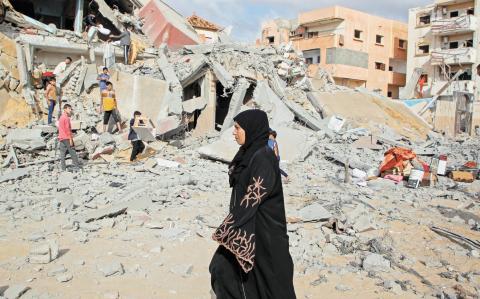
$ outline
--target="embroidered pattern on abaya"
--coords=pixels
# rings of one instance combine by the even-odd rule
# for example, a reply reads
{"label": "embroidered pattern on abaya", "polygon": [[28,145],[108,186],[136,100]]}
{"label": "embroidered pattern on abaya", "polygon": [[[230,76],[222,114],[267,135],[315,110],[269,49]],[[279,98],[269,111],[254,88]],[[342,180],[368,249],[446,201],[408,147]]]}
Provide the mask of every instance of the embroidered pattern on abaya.
{"label": "embroidered pattern on abaya", "polygon": [[[252,270],[254,264],[255,252],[255,235],[239,228],[235,228],[235,223],[233,214],[229,214],[221,225],[217,228],[212,237],[213,239],[225,247],[235,255],[243,270],[247,273]],[[253,178],[253,183],[247,187],[247,192],[240,203],[240,206],[246,209],[253,208],[261,203],[262,198],[267,194],[266,189],[262,184],[264,180],[260,177]]]}

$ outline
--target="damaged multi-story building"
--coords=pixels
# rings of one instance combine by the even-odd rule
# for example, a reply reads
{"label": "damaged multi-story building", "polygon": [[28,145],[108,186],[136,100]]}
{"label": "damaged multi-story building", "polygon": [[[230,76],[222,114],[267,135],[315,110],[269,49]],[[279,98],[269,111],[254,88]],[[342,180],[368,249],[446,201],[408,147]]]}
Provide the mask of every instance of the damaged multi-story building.
{"label": "damaged multi-story building", "polygon": [[450,136],[454,136],[461,133],[476,134],[475,130],[480,124],[480,103],[478,99],[478,86],[480,78],[477,74],[476,68],[480,61],[478,53],[478,48],[480,29],[478,22],[480,7],[480,1],[463,1],[437,0],[432,4],[425,7],[413,8],[409,10],[409,38],[407,74],[408,82],[401,94],[401,99],[420,98],[426,98],[419,106],[418,112],[429,120],[437,131],[441,131]]}
{"label": "damaged multi-story building", "polygon": [[319,68],[327,70],[333,77],[336,84],[353,88],[363,87],[389,97],[398,99],[399,95],[399,88],[405,86],[405,81],[407,50],[407,25],[401,22],[375,16],[362,12],[339,6],[335,6],[301,13],[293,20],[278,19],[265,22],[262,26],[262,45],[278,45],[285,43],[292,42],[296,50],[300,50],[313,73]]}

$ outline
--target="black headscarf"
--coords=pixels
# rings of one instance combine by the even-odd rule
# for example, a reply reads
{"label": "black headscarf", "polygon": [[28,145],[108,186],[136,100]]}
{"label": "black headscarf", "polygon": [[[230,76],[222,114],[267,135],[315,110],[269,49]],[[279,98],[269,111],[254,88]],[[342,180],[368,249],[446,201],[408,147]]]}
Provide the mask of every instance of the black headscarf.
{"label": "black headscarf", "polygon": [[245,132],[246,137],[245,144],[241,146],[239,150],[232,161],[229,166],[229,178],[230,186],[233,187],[238,182],[238,178],[245,168],[247,168],[254,154],[260,149],[268,145],[269,130],[268,116],[263,110],[248,110],[238,114],[234,119]]}

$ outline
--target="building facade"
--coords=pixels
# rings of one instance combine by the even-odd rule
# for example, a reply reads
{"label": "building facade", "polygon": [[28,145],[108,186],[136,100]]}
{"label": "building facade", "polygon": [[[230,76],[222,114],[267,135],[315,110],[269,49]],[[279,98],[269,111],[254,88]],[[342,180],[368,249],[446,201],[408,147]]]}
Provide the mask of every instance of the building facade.
{"label": "building facade", "polygon": [[480,125],[477,115],[479,114],[477,87],[479,78],[476,73],[476,67],[480,61],[477,53],[480,29],[478,19],[480,10],[479,1],[465,0],[436,0],[434,3],[425,7],[413,8],[409,10],[409,30],[407,76],[409,81],[406,88],[402,93],[402,98],[433,98],[436,105],[432,105],[434,111],[433,122],[434,128],[449,135],[454,136],[460,133],[474,134],[476,126]]}
{"label": "building facade", "polygon": [[337,84],[350,87],[363,87],[389,97],[399,98],[399,88],[405,85],[406,78],[407,40],[407,24],[375,16],[362,12],[338,6],[333,7],[301,13],[296,20],[285,20],[279,19],[265,22],[262,26],[262,44],[267,45],[271,44],[276,45],[291,42],[297,50],[303,52],[304,57],[312,72],[316,72],[319,67],[325,69],[331,73]]}

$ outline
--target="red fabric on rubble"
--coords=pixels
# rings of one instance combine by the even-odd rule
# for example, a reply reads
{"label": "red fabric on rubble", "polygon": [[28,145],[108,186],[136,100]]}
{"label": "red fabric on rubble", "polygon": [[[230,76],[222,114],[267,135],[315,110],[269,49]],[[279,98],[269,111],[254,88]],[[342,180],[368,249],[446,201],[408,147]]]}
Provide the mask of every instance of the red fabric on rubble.
{"label": "red fabric on rubble", "polygon": [[385,156],[384,160],[380,166],[380,173],[391,169],[395,167],[403,171],[404,167],[404,161],[408,161],[416,158],[416,154],[412,150],[404,148],[399,147],[395,147],[390,149],[386,152],[384,156]]}

